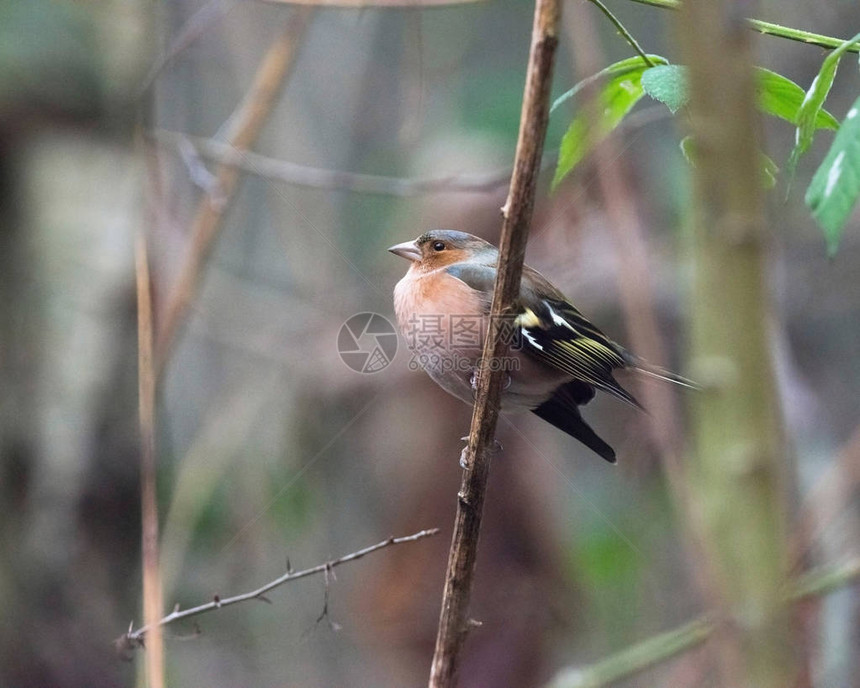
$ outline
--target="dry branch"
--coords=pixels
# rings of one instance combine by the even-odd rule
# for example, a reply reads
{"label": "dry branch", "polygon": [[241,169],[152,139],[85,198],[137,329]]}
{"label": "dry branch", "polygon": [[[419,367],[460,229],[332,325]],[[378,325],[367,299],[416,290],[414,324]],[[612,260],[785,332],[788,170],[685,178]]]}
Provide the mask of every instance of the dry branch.
{"label": "dry branch", "polygon": [[[214,192],[205,194],[198,205],[191,231],[191,245],[177,281],[170,293],[163,320],[159,329],[155,351],[156,371],[162,372],[172,344],[184,320],[201,278],[201,271],[218,235],[224,213],[236,189],[240,171],[236,166],[220,165],[217,170]],[[255,142],[266,121],[294,61],[297,49],[306,31],[313,13],[313,8],[302,7],[294,10],[282,32],[269,49],[262,61],[251,86],[238,110],[229,120],[235,123],[228,138],[229,144],[237,153],[247,151]]]}
{"label": "dry branch", "polygon": [[438,534],[439,529],[435,528],[421,531],[412,535],[397,538],[391,537],[381,542],[341,557],[310,568],[298,571],[291,571],[288,561],[286,573],[279,577],[252,591],[227,598],[216,595],[211,602],[183,610],[177,605],[171,613],[161,619],[150,622],[136,630],[131,630],[116,640],[116,646],[121,650],[132,649],[143,646],[145,636],[171,623],[250,600],[270,601],[265,597],[266,593],[289,582],[312,575],[322,573],[326,575],[334,568],[342,564],[356,560],[381,549],[391,546],[415,541]]}
{"label": "dry branch", "polygon": [[[141,447],[140,467],[142,528],[143,608],[145,623],[149,624],[157,621],[161,613],[162,605],[161,579],[159,566],[158,543],[159,526],[158,521],[156,483],[155,430],[155,374],[153,364],[153,336],[150,276],[146,238],[140,230],[136,238],[135,260],[137,300],[138,341],[139,415]],[[162,638],[159,631],[151,637],[146,660],[146,669],[149,687],[164,688],[164,662]]]}
{"label": "dry branch", "polygon": [[429,683],[430,688],[452,688],[455,683],[459,657],[468,627],[467,613],[479,537],[483,504],[498,415],[504,374],[499,368],[489,364],[505,354],[507,344],[501,336],[502,321],[511,311],[518,294],[525,250],[535,197],[536,185],[548,119],[551,78],[557,44],[561,9],[559,0],[537,0],[520,126],[510,190],[504,207],[497,278],[495,282],[487,336],[484,345],[476,399],[465,457],[466,467],[458,496],[457,511],[448,562],[437,637]]}

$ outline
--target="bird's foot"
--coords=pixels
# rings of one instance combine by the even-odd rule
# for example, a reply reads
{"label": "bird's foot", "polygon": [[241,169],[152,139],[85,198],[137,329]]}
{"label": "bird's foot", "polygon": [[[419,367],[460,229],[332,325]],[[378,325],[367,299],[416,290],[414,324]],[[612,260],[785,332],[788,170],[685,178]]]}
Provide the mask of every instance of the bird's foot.
{"label": "bird's foot", "polygon": [[[469,437],[468,435],[461,438],[461,441],[466,441],[466,446],[461,450],[459,462],[460,467],[465,470],[469,467],[467,459],[469,444],[468,446]],[[499,441],[494,439],[494,443],[493,447],[490,451],[492,455],[500,454],[503,450],[503,446]]]}
{"label": "bird's foot", "polygon": [[[479,373],[477,369],[474,369],[471,374],[470,379],[470,385],[472,390],[473,400],[476,398],[477,394]],[[510,387],[512,383],[511,375],[506,373],[504,378],[502,390],[505,391]]]}
{"label": "bird's foot", "polygon": [[462,470],[466,470],[468,467],[467,457],[468,449],[468,443],[461,451],[459,460],[459,464]]}

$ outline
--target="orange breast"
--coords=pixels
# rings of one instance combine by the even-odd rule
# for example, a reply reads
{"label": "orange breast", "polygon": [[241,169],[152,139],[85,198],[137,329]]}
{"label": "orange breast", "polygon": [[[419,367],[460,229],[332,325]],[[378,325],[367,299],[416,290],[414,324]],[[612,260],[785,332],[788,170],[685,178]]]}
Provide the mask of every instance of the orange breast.
{"label": "orange breast", "polygon": [[420,273],[410,269],[394,288],[394,304],[399,326],[404,333],[414,330],[416,320],[433,327],[437,322],[444,330],[444,334],[448,334],[448,328],[459,323],[463,324],[470,320],[480,325],[486,309],[486,299],[482,294],[442,270],[426,273]]}

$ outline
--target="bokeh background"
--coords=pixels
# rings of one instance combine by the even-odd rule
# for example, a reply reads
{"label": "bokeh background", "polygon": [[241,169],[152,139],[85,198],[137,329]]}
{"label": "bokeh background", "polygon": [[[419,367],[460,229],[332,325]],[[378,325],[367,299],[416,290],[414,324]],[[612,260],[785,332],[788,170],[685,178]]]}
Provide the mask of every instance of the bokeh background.
{"label": "bokeh background", "polygon": [[[314,565],[387,538],[439,526],[440,536],[387,549],[336,570],[326,586],[322,576],[295,582],[269,595],[273,604],[247,603],[166,629],[168,686],[405,686],[426,683],[460,472],[457,460],[471,412],[409,367],[404,341],[392,363],[374,375],[354,372],[337,355],[338,330],[356,312],[393,316],[391,292],[407,265],[384,249],[435,227],[459,228],[495,241],[516,139],[533,5],[511,0],[411,9],[311,9],[254,1],[188,0],[154,3],[2,0],[0,15],[0,686],[132,686],[141,651],[123,659],[112,642],[141,617],[140,517],[134,238],[141,231],[149,244],[157,334],[162,329],[190,253],[200,205],[215,207],[211,244],[159,378],[157,414],[158,481],[165,611],[243,592],[294,568]],[[510,417],[499,424],[503,451],[494,459],[471,613],[484,624],[467,641],[462,686],[540,686],[565,666],[579,666],[686,621],[708,607],[695,582],[701,564],[685,545],[687,520],[672,498],[670,456],[685,461],[685,393],[626,378],[631,390],[659,405],[647,416],[606,398],[591,403],[585,415],[619,452],[619,465],[610,467],[570,438],[532,417]],[[553,194],[548,193],[554,155],[576,105],[569,103],[553,114],[527,261],[551,279],[610,336],[683,372],[691,274],[686,235],[690,171],[679,150],[679,124],[660,104],[643,102],[600,155],[591,157]],[[837,258],[826,260],[822,236],[802,204],[802,193],[831,136],[824,132],[803,162],[788,196],[784,177],[769,197],[772,342],[785,436],[785,490],[794,570],[858,555],[856,481],[860,476],[860,228],[855,214]],[[817,688],[860,686],[859,591],[850,587],[798,608],[805,685]],[[553,94],[558,96],[582,77],[631,52],[592,4],[569,0]],[[286,34],[293,53],[250,147],[260,157],[240,156],[234,195],[219,180],[218,158],[249,117],[245,100],[257,72]],[[854,0],[761,2],[760,17],[836,36],[856,34],[860,20]],[[672,13],[618,1],[614,8],[648,51],[678,60]],[[808,87],[825,54],[818,48],[760,36],[758,62]],[[707,645],[620,685],[708,686],[715,676]],[[847,58],[826,107],[841,120],[859,89],[854,58]],[[789,124],[766,123],[767,152],[783,167],[795,135]],[[657,338],[634,317],[646,306],[657,317]],[[621,184],[600,183],[608,165]]]}

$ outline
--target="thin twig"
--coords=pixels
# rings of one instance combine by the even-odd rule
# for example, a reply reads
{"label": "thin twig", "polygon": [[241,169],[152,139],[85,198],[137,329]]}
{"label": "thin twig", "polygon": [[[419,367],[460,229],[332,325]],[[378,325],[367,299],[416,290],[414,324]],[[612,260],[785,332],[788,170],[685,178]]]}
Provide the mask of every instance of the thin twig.
{"label": "thin twig", "polygon": [[650,67],[655,66],[654,63],[636,40],[623,24],[601,0],[588,0],[593,4],[599,8],[601,12],[605,15],[621,34],[634,50],[638,54],[642,57],[643,61]]}
{"label": "thin twig", "polygon": [[[461,174],[420,178],[406,178],[310,167],[249,151],[239,152],[228,144],[209,138],[192,136],[179,132],[157,129],[149,134],[150,139],[177,152],[186,164],[191,181],[202,188],[217,188],[210,178],[215,179],[208,171],[200,169],[199,159],[190,159],[182,151],[194,148],[194,154],[222,165],[234,166],[251,175],[287,184],[312,188],[404,197],[438,193],[480,193],[493,192],[510,181],[512,168],[508,167],[485,173]],[[663,105],[655,105],[630,114],[619,124],[617,131],[631,131],[671,116]],[[558,157],[554,153],[545,154],[541,167],[542,172],[554,168]]]}
{"label": "thin twig", "polygon": [[[176,283],[169,295],[162,324],[159,329],[155,351],[156,371],[162,373],[177,333],[185,319],[200,280],[205,261],[212,249],[219,232],[223,215],[235,191],[239,178],[239,167],[221,164],[216,171],[216,192],[207,194],[200,201],[193,221],[189,251]],[[302,7],[293,10],[285,28],[269,49],[262,61],[251,86],[238,110],[229,120],[234,123],[228,144],[240,153],[249,149],[254,143],[267,120],[278,95],[295,60],[295,55],[312,17],[313,8]]]}
{"label": "thin twig", "polygon": [[429,681],[430,688],[452,688],[455,684],[459,657],[468,627],[467,614],[479,537],[483,504],[499,409],[504,373],[500,366],[492,365],[506,353],[507,341],[502,337],[503,319],[510,315],[518,294],[525,250],[535,199],[536,185],[549,115],[549,98],[561,11],[560,0],[537,0],[518,140],[510,191],[504,207],[498,267],[490,313],[488,332],[484,344],[477,391],[465,461],[466,467],[459,492],[455,524],[450,549],[436,644]]}
{"label": "thin twig", "polygon": [[264,596],[268,592],[289,582],[319,573],[330,575],[332,569],[342,564],[359,559],[378,550],[391,546],[416,541],[439,533],[438,527],[421,531],[412,535],[397,538],[391,537],[381,542],[341,557],[310,568],[298,571],[292,571],[288,560],[285,574],[252,591],[227,598],[222,598],[216,595],[211,602],[183,610],[177,605],[170,614],[153,623],[149,623],[136,630],[130,630],[116,641],[117,646],[128,648],[142,647],[144,638],[155,630],[177,621],[251,600],[270,601]]}
{"label": "thin twig", "polygon": [[[447,175],[439,177],[410,179],[309,167],[248,151],[238,152],[231,145],[211,139],[187,136],[180,133],[157,129],[153,134],[155,140],[178,151],[183,141],[190,143],[201,157],[215,161],[220,165],[234,166],[247,173],[289,184],[321,189],[349,191],[359,193],[400,196],[411,196],[423,194],[458,192],[486,192],[495,190],[508,182],[511,175],[510,167],[482,174]],[[554,161],[548,160],[545,167],[550,167]]]}
{"label": "thin twig", "polygon": [[[839,47],[844,43],[844,39],[824,35],[784,26],[753,18],[747,18],[750,29],[765,35],[775,36],[828,49],[834,49]],[[676,10],[680,8],[681,4],[678,0],[629,0],[637,3],[660,8]],[[855,44],[847,50],[855,53],[860,52],[860,45]]]}
{"label": "thin twig", "polygon": [[[563,670],[548,684],[548,688],[598,688],[631,676],[672,658],[705,642],[717,628],[719,622],[713,615],[705,614],[676,628],[656,635],[610,655],[592,665],[580,668],[570,668]],[[860,577],[860,558],[856,558],[843,565],[834,567],[822,567],[812,570],[795,580],[786,596],[787,601],[796,602],[827,594],[842,587],[855,583]]]}
{"label": "thin twig", "polygon": [[[140,473],[141,487],[143,586],[143,607],[145,623],[152,623],[158,619],[162,610],[161,580],[159,567],[158,540],[159,529],[157,508],[154,410],[155,404],[155,377],[153,365],[153,337],[150,277],[146,239],[141,229],[136,236],[136,271],[138,342],[139,413],[141,448]],[[150,639],[146,662],[148,685],[152,688],[164,688],[164,663],[162,638],[160,633],[154,633]]]}

